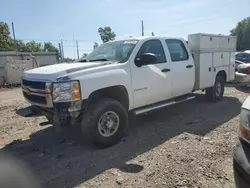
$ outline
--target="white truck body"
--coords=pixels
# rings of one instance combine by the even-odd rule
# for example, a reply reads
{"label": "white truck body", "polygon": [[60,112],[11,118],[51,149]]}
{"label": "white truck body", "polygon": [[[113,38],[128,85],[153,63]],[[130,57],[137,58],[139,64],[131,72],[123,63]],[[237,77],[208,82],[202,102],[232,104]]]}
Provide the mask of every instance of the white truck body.
{"label": "white truck body", "polygon": [[[235,59],[234,55],[236,46],[236,38],[227,36],[202,34],[194,34],[188,36],[188,46],[183,39],[174,39],[175,40],[181,40],[187,51],[189,59],[183,61],[179,61],[172,62],[169,50],[165,42],[168,39],[172,40],[173,38],[157,37],[148,37],[130,38],[125,41],[130,41],[139,40],[127,62],[120,64],[114,64],[102,65],[98,62],[84,63],[64,63],[33,69],[25,72],[23,78],[29,80],[40,80],[56,82],[58,78],[67,76],[72,80],[80,80],[82,99],[88,99],[89,95],[93,92],[100,89],[113,86],[121,85],[125,87],[128,93],[129,99],[129,110],[137,108],[176,97],[189,93],[195,90],[205,89],[209,87],[213,86],[217,73],[223,70],[226,74],[226,82],[234,80],[234,65]],[[167,61],[163,63],[138,67],[133,63],[139,50],[144,42],[157,39],[161,41]],[[166,73],[160,70],[165,68],[172,70]],[[194,65],[194,67],[189,69],[185,67],[189,65]],[[70,73],[67,73],[71,70],[74,70]]]}
{"label": "white truck body", "polygon": [[[224,90],[224,82],[234,81],[236,38],[229,36],[202,34],[194,34],[188,36],[188,45],[185,40],[180,38],[155,37],[148,37],[130,38],[125,40],[108,42],[101,45],[81,62],[65,63],[38,68],[31,70],[25,72],[23,76],[23,93],[27,101],[34,105],[50,110],[57,108],[53,116],[58,113],[59,117],[79,118],[78,116],[88,109],[86,103],[94,103],[101,98],[112,98],[120,102],[127,111],[133,111],[137,114],[143,113],[154,109],[176,103],[169,101],[181,96],[191,93],[195,90],[201,90],[205,89],[212,100],[216,100],[217,95],[215,91],[217,87],[220,92],[218,97],[222,97]],[[62,97],[62,101],[55,100],[56,95],[53,93],[61,88],[60,83],[66,85],[71,82],[75,84],[79,83],[80,90],[76,90],[81,94],[77,101],[64,100],[72,94],[61,92],[59,98]]]}
{"label": "white truck body", "polygon": [[189,47],[192,52],[194,56],[194,60],[196,69],[196,73],[195,90],[202,89],[209,87],[214,84],[215,77],[219,71],[224,70],[227,76],[226,82],[233,81],[235,76],[235,61],[236,41],[236,37],[230,36],[217,35],[205,34],[194,34],[188,36]]}

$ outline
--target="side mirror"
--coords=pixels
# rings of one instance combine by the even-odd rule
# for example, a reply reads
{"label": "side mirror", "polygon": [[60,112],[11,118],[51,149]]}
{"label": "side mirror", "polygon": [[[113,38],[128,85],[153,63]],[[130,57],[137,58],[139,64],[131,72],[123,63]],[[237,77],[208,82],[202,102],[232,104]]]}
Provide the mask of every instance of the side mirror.
{"label": "side mirror", "polygon": [[135,60],[135,64],[139,67],[144,66],[142,65],[155,64],[157,62],[157,58],[155,54],[151,53],[146,53],[142,54],[139,58],[138,56]]}

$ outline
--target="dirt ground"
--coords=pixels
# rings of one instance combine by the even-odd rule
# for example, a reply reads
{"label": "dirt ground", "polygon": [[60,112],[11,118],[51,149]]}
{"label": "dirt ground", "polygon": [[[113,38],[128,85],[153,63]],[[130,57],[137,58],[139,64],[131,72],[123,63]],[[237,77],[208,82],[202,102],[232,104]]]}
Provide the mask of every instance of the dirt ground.
{"label": "dirt ground", "polygon": [[55,133],[51,125],[40,126],[47,120],[43,116],[23,117],[29,105],[23,98],[20,88],[6,89],[0,89],[0,143],[1,151],[7,152],[22,160],[28,165],[39,181],[45,187],[105,187],[109,188],[120,187],[140,187],[203,188],[234,188],[232,161],[233,151],[237,141],[240,109],[242,103],[248,95],[250,89],[237,89],[233,87],[226,87],[224,99],[218,103],[207,102],[203,94],[198,93],[195,100],[169,107],[149,114],[136,117],[131,120],[132,127],[127,136],[116,146],[103,150],[94,149],[86,145],[77,143],[73,137],[60,133]]}

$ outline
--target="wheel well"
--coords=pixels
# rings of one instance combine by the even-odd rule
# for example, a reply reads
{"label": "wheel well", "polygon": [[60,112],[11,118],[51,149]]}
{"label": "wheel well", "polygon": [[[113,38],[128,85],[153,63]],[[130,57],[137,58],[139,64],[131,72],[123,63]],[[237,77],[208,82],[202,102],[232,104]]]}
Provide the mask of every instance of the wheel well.
{"label": "wheel well", "polygon": [[126,109],[130,108],[129,107],[129,99],[127,91],[125,87],[120,85],[121,86],[114,86],[101,89],[97,90],[90,94],[89,98],[88,99],[88,104],[90,104],[96,101],[101,99],[102,98],[110,98],[114,99],[118,101],[122,104],[123,104]]}
{"label": "wheel well", "polygon": [[226,83],[227,80],[227,76],[225,71],[223,70],[219,71],[219,73],[218,71],[217,76],[222,76],[224,79]]}

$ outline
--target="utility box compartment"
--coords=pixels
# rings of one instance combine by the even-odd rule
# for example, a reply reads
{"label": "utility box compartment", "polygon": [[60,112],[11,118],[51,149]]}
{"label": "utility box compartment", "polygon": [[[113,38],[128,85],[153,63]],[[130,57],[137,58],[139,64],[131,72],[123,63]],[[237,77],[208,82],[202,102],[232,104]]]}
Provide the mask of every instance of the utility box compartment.
{"label": "utility box compartment", "polygon": [[191,50],[199,50],[204,51],[204,50],[223,51],[235,51],[237,38],[233,36],[218,35],[206,34],[192,34],[188,36],[188,43]]}
{"label": "utility box compartment", "polygon": [[209,34],[192,34],[188,36],[188,45],[191,51],[192,55],[194,59],[195,67],[195,83],[194,90],[209,88],[208,87],[213,87],[216,75],[220,71],[224,71],[226,74],[226,81],[230,81],[234,80],[235,68],[235,55],[237,38],[232,36],[217,35]]}

